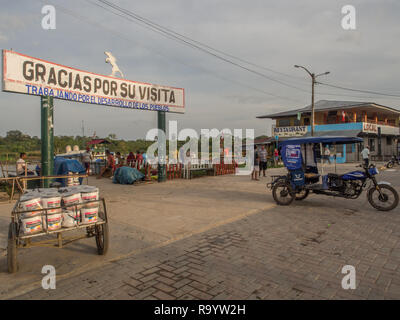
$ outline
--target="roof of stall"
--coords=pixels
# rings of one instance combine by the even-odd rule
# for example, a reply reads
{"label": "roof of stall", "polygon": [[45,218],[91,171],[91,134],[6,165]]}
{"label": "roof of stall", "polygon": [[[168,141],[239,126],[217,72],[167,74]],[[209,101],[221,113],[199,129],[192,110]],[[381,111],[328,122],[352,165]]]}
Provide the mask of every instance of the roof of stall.
{"label": "roof of stall", "polygon": [[87,141],[87,145],[102,144],[110,144],[110,142],[104,139],[94,139],[92,140],[88,142]]}

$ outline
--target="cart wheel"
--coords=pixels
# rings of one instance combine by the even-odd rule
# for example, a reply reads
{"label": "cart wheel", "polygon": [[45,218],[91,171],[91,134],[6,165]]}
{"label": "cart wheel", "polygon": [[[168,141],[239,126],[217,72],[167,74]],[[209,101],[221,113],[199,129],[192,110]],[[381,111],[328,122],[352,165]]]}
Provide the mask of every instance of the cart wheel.
{"label": "cart wheel", "polygon": [[8,242],[7,253],[7,257],[8,269],[9,273],[16,273],[18,269],[17,256],[17,241],[16,237],[17,229],[16,223],[12,222],[11,222],[9,226]]}
{"label": "cart wheel", "polygon": [[99,255],[104,255],[107,253],[109,245],[109,233],[108,224],[107,222],[105,223],[100,225],[96,225],[95,227],[96,235],[96,243]]}

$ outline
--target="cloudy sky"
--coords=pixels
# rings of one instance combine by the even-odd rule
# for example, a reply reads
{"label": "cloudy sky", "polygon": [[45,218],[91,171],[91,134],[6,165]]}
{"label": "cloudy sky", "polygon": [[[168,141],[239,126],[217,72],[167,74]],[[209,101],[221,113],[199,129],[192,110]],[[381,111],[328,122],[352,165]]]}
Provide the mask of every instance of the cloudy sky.
{"label": "cloudy sky", "polygon": [[[188,0],[108,0],[119,6],[204,44],[254,64],[250,65],[228,56],[224,57],[263,75],[254,74],[153,32],[136,22],[128,20],[98,6],[98,0],[0,0],[0,47],[80,69],[107,75],[111,73],[110,65],[105,63],[104,51],[111,51],[118,60],[118,64],[127,79],[138,81],[185,88],[186,100],[186,114],[167,114],[167,120],[178,120],[178,129],[191,128],[198,130],[202,128],[254,128],[257,135],[270,134],[270,121],[254,118],[259,115],[307,106],[311,100],[309,76],[302,70],[293,68],[294,63],[304,65],[317,73],[332,72],[321,80],[337,85],[400,95],[399,80],[400,1],[396,0],[279,0],[204,0],[200,1]],[[119,138],[130,139],[144,138],[148,130],[156,126],[156,112],[123,109],[55,100],[55,135],[80,135],[83,119],[86,134],[104,136],[114,132]],[[0,136],[10,130],[17,129],[29,134],[40,136],[40,97],[0,92]],[[316,89],[316,99],[371,101],[396,108],[400,108],[400,99],[344,91],[319,85]],[[56,7],[56,30],[42,30],[42,8],[46,3]],[[341,7],[349,4],[356,8],[356,30],[343,30]]]}

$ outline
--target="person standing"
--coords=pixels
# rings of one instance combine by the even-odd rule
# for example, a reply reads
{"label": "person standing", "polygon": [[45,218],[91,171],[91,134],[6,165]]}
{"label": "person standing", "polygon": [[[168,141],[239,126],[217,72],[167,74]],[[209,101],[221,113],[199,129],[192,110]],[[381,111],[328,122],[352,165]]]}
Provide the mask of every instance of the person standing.
{"label": "person standing", "polygon": [[115,163],[116,168],[121,167],[124,165],[124,160],[120,152],[116,152]]}
{"label": "person standing", "polygon": [[252,180],[257,180],[258,182],[259,163],[259,155],[256,144],[255,146],[254,144],[254,167],[252,173]]}
{"label": "person standing", "polygon": [[277,148],[275,148],[274,153],[274,158],[275,166],[279,165],[278,164],[279,158],[279,152]]}
{"label": "person standing", "polygon": [[[146,152],[143,151],[142,154],[143,164],[144,166],[147,162],[147,156]],[[177,159],[177,151],[175,151],[176,155],[175,159]]]}
{"label": "person standing", "polygon": [[330,151],[328,147],[329,146],[326,146],[324,152],[324,156],[326,160],[327,160],[329,164],[331,164],[330,159]]}
{"label": "person standing", "polygon": [[143,164],[143,155],[142,157],[141,151],[137,151],[136,160],[137,164],[137,168],[139,171],[142,166]]}
{"label": "person standing", "polygon": [[369,156],[370,152],[369,147],[367,144],[362,151],[361,150],[361,154],[365,165],[368,169],[369,163]]}
{"label": "person standing", "polygon": [[131,167],[134,167],[135,165],[135,157],[132,151],[131,151],[128,156],[127,159],[127,165]]}
{"label": "person standing", "polygon": [[260,166],[260,171],[259,175],[261,178],[261,169],[263,172],[263,177],[266,177],[267,163],[267,150],[265,149],[265,145],[262,145],[261,148],[260,152],[259,150]]}
{"label": "person standing", "polygon": [[86,174],[90,175],[89,174],[90,170],[90,165],[92,158],[91,154],[90,149],[91,148],[87,147],[85,152],[82,155],[82,161],[86,170]]}

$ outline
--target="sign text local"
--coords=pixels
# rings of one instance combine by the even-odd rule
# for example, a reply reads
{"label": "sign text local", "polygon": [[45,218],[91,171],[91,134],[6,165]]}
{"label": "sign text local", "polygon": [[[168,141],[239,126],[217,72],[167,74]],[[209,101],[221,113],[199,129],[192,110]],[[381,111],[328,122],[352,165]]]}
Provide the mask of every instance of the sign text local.
{"label": "sign text local", "polygon": [[377,124],[375,124],[364,122],[363,125],[363,130],[362,130],[363,132],[372,133],[377,133],[378,131],[377,127],[378,128]]}
{"label": "sign text local", "polygon": [[8,50],[3,50],[3,91],[22,93],[33,95],[53,96],[55,98],[78,102],[144,110],[184,113],[184,89],[136,82],[97,74],[72,68],[28,56]]}
{"label": "sign text local", "polygon": [[273,135],[280,137],[300,136],[302,136],[307,133],[307,126],[291,126],[289,127],[274,127],[273,130]]}

